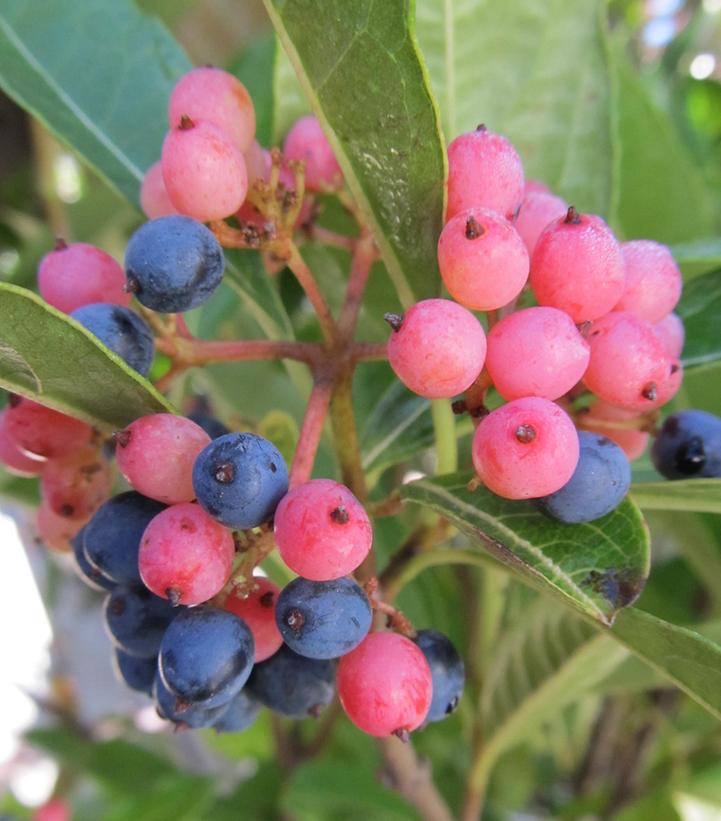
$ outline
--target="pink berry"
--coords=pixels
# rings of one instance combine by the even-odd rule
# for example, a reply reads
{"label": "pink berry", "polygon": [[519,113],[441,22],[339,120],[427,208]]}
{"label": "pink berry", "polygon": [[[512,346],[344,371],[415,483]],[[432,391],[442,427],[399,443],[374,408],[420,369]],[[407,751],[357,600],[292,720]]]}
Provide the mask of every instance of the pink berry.
{"label": "pink berry", "polygon": [[568,392],[582,377],[588,365],[590,354],[589,346],[569,316],[558,309],[546,307],[533,307],[512,313],[501,320],[489,332],[486,365],[496,388],[505,400],[519,399],[526,396],[535,396],[553,400]]}
{"label": "pink berry", "polygon": [[8,472],[15,475],[27,477],[36,476],[42,472],[45,462],[36,458],[32,458],[22,451],[12,437],[7,431],[5,423],[6,411],[1,411],[0,416],[0,465]]}
{"label": "pink berry", "polygon": [[41,488],[44,501],[54,513],[69,519],[88,519],[100,505],[109,498],[112,489],[113,477],[111,467],[97,447],[86,446],[62,457],[46,461],[42,474]]}
{"label": "pink berry", "polygon": [[680,358],[683,349],[685,338],[685,331],[683,321],[676,313],[671,313],[658,322],[654,323],[653,328],[657,336],[661,341],[668,354],[673,358]]}
{"label": "pink berry", "polygon": [[364,508],[347,487],[329,479],[315,479],[296,486],[281,500],[275,512],[274,523],[276,541],[281,556],[289,568],[305,578],[315,581],[325,581],[339,578],[353,572],[363,561],[370,551],[373,535],[370,521]]}
{"label": "pink berry", "polygon": [[643,412],[659,407],[675,395],[681,384],[682,370],[677,360],[669,356],[650,324],[627,312],[613,312],[594,322],[588,335],[588,340],[591,350],[590,362],[584,378],[586,385],[598,396],[608,402],[619,407]]}
{"label": "pink berry", "polygon": [[562,409],[545,398],[529,397],[512,401],[493,411],[481,421],[475,433],[472,446],[473,464],[481,480],[493,493],[508,499],[525,499],[545,496],[561,488],[571,477],[577,465],[579,456],[579,439],[572,420]]}
{"label": "pink berry", "polygon": [[220,69],[212,67],[201,67],[192,70],[181,77],[171,92],[168,109],[169,125],[171,129],[178,128],[183,116],[211,123],[227,135],[242,153],[248,149],[255,135],[255,114],[253,104],[247,89],[236,77]]}
{"label": "pink berry", "polygon": [[67,244],[58,239],[54,250],[43,256],[38,269],[38,289],[44,300],[62,312],[69,313],[80,307],[94,303],[103,302],[126,306],[130,303],[131,295],[125,292],[125,275],[120,265],[108,254],[95,246],[84,243]]}
{"label": "pink berry", "polygon": [[529,257],[520,236],[509,222],[494,212],[481,208],[472,208],[458,214],[447,222],[441,233],[438,244],[438,262],[441,275],[450,295],[459,303],[470,309],[485,311],[499,308],[516,298],[526,283],[529,271]]}
{"label": "pink berry", "polygon": [[638,412],[618,408],[599,399],[579,413],[577,421],[580,428],[600,434],[612,440],[622,448],[630,461],[637,459],[643,454],[649,439],[649,434],[637,428],[627,427],[613,427],[603,423],[613,423],[626,422],[638,418]]}
{"label": "pink berry", "polygon": [[389,632],[372,632],[358,646],[339,660],[336,679],[338,694],[343,708],[351,721],[364,732],[377,737],[385,737],[395,734],[402,738],[422,724],[430,707],[432,696],[432,680],[430,668],[423,653],[417,645],[404,636]]}
{"label": "pink berry", "polygon": [[246,197],[247,189],[247,173],[242,153],[223,132],[210,123],[200,120],[196,121],[185,118],[180,125],[167,134],[163,146],[161,159],[163,178],[171,201],[180,213],[203,222],[225,218],[237,212]]}
{"label": "pink berry", "polygon": [[32,821],[71,821],[71,811],[69,806],[66,801],[61,798],[55,798],[50,800],[37,809],[33,816]]}
{"label": "pink berry", "polygon": [[5,413],[5,430],[22,451],[41,458],[57,458],[68,454],[88,443],[92,435],[92,428],[87,424],[25,398],[15,397],[11,402]]}
{"label": "pink berry", "polygon": [[541,181],[533,179],[526,179],[524,187],[524,195],[528,195],[532,193],[551,193],[549,187]]}
{"label": "pink berry", "polygon": [[283,150],[285,160],[303,161],[305,165],[305,186],[310,191],[320,191],[339,187],[342,181],[342,173],[329,142],[316,118],[310,115],[301,118],[292,126],[285,139]]}
{"label": "pink berry", "polygon": [[520,210],[514,224],[526,247],[529,254],[532,254],[541,233],[551,222],[565,216],[568,207],[564,200],[550,193],[542,192],[527,193],[522,202]]}
{"label": "pink berry", "polygon": [[475,131],[463,134],[452,141],[448,147],[448,202],[446,218],[450,219],[457,214],[470,208],[479,207],[490,209],[508,218],[512,218],[520,205],[524,194],[524,175],[521,159],[512,144],[505,138],[488,130],[480,125]]}
{"label": "pink berry", "polygon": [[668,248],[664,245],[648,240],[635,240],[621,244],[625,270],[626,283],[623,295],[615,307],[616,311],[626,311],[652,323],[658,322],[674,309],[680,298],[682,287],[682,279],[680,271]]}
{"label": "pink berry", "polygon": [[140,194],[140,203],[143,211],[149,219],[154,219],[179,213],[171,201],[166,188],[162,173],[162,165],[159,160],[148,169],[143,179]]}
{"label": "pink berry", "polygon": [[235,590],[224,600],[223,607],[243,620],[252,632],[255,644],[255,651],[254,662],[259,663],[273,655],[280,647],[283,641],[275,619],[275,610],[280,588],[267,578],[254,576],[253,581],[256,587],[246,598],[241,598]]}
{"label": "pink berry", "polygon": [[599,318],[613,309],[623,293],[625,281],[622,255],[618,244],[611,231],[600,217],[578,213],[570,207],[566,217],[553,222],[545,228],[538,240],[532,256],[530,283],[539,303],[564,310],[578,323]]}
{"label": "pink berry", "polygon": [[143,534],[139,554],[139,571],[144,584],[155,594],[168,599],[174,604],[195,605],[206,601],[219,593],[230,577],[235,549],[232,533],[213,519],[198,504],[182,503],[167,508],[153,518]]}
{"label": "pink berry", "polygon": [[115,435],[117,464],[121,473],[133,488],[145,496],[169,504],[192,501],[195,497],[192,482],[192,470],[196,457],[211,440],[208,434],[198,425],[190,419],[166,413],[158,413],[142,417]]}
{"label": "pink berry", "polygon": [[57,514],[43,501],[37,510],[36,521],[38,537],[43,544],[50,549],[60,552],[69,552],[72,548],[70,541],[81,529],[88,519],[71,519]]}
{"label": "pink berry", "polygon": [[253,140],[248,149],[244,152],[249,188],[258,180],[267,180],[269,177],[269,173],[271,162],[270,153],[261,147],[257,140]]}
{"label": "pink berry", "polygon": [[472,313],[454,302],[442,299],[429,299],[417,303],[408,310],[402,318],[391,314],[386,317],[394,329],[388,344],[389,363],[398,377],[411,391],[428,398],[448,398],[463,392],[474,382],[483,368],[486,352],[486,339],[482,326]]}

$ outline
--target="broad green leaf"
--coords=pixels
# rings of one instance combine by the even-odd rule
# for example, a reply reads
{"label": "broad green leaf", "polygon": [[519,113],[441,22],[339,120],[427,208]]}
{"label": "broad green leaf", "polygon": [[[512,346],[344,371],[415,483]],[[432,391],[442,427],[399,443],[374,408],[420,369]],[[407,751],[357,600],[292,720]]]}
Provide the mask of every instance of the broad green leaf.
{"label": "broad green leaf", "polygon": [[675,244],[671,248],[674,257],[681,267],[687,279],[721,268],[721,237],[709,238],[686,243]]}
{"label": "broad green leaf", "polygon": [[132,202],[137,202],[140,182],[146,169],[159,158],[163,136],[167,128],[167,98],[175,80],[191,66],[186,56],[159,21],[140,12],[130,0],[82,0],[47,0],[40,8],[23,0],[5,0],[0,6],[0,84],[15,101],[39,118],[55,134],[81,154],[86,161]]}
{"label": "broad green leaf", "polygon": [[21,394],[62,412],[86,421],[104,430],[113,430],[124,426],[138,417],[157,412],[173,412],[173,408],[155,388],[75,321],[48,305],[37,295],[16,286],[0,283],[0,387]]}
{"label": "broad green leaf", "polygon": [[370,225],[398,294],[405,305],[438,292],[436,241],[442,227],[445,157],[436,109],[426,79],[411,27],[411,1],[384,3],[363,0],[350,4],[335,0],[320,4],[314,0],[264,0],[267,10],[313,109],[323,124],[343,170],[348,185]]}
{"label": "broad green leaf", "polygon": [[717,273],[709,273],[687,283],[676,311],[680,315],[684,322],[686,336],[682,356],[682,361],[685,367],[708,366],[721,359],[721,335],[718,330],[721,322],[721,276]]}
{"label": "broad green leaf", "polygon": [[631,489],[631,495],[634,500],[642,509],[655,510],[672,510],[717,513],[721,513],[721,479],[701,479],[695,479],[634,484]]}
{"label": "broad green leaf", "polygon": [[604,0],[587,0],[583,2],[520,0],[421,0],[416,8],[417,31],[433,85],[440,102],[446,136],[449,140],[481,123],[509,137],[520,151],[528,178],[540,178],[580,209],[606,215],[611,211],[614,170],[609,58],[606,40],[605,6]]}
{"label": "broad green leaf", "polygon": [[412,483],[401,488],[402,498],[431,508],[469,535],[474,551],[485,552],[538,589],[553,593],[571,607],[603,624],[611,624],[619,610],[633,602],[643,587],[649,571],[649,548],[648,531],[636,506],[627,499],[614,511],[601,519],[588,524],[568,525],[552,521],[538,512],[530,502],[514,502],[503,499],[482,488],[470,491],[467,486],[472,474],[449,475]]}
{"label": "broad green leaf", "polygon": [[28,478],[13,476],[0,468],[0,497],[33,507],[37,507],[40,502],[40,492],[39,483],[37,478]]}

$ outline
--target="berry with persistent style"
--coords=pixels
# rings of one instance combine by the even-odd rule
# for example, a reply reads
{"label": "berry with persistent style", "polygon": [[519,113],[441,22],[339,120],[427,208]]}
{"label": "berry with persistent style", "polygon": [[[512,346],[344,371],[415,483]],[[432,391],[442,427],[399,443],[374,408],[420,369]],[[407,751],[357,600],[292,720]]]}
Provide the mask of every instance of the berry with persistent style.
{"label": "berry with persistent style", "polygon": [[462,696],[465,683],[465,671],[464,664],[455,647],[448,637],[436,630],[427,629],[418,631],[415,641],[423,653],[429,665],[432,677],[433,693],[431,704],[424,721],[431,722],[442,720],[455,711]]}
{"label": "berry with persistent style", "polygon": [[143,376],[148,374],[154,357],[155,347],[152,333],[146,322],[139,316],[128,308],[105,303],[96,303],[84,306],[72,312],[71,316],[132,368]]}
{"label": "berry with persistent style", "polygon": [[635,240],[621,244],[625,270],[626,283],[623,295],[614,308],[618,311],[626,311],[651,323],[657,323],[673,310],[680,298],[682,287],[682,280],[680,271],[668,248],[664,245],[648,240]]}
{"label": "berry with persistent style", "polygon": [[228,705],[224,703],[217,705],[209,706],[204,703],[195,703],[179,697],[166,686],[160,673],[156,671],[151,690],[159,716],[181,727],[197,729],[212,726],[223,717]]}
{"label": "berry with persistent style", "polygon": [[41,480],[41,490],[44,500],[55,513],[68,518],[86,520],[110,496],[113,480],[113,476],[110,465],[97,448],[91,446],[87,446],[65,456],[48,460],[44,467]]}
{"label": "berry with persistent style", "polygon": [[651,451],[652,460],[657,470],[668,479],[685,479],[697,477],[717,478],[721,477],[721,417],[699,410],[686,410],[670,415],[665,421]]}
{"label": "berry with persistent style", "polygon": [[283,639],[276,623],[275,612],[279,594],[281,589],[267,578],[259,576],[253,578],[254,589],[243,598],[238,588],[234,589],[223,602],[222,607],[242,619],[247,624],[253,635],[255,647],[254,663],[262,662],[274,654],[283,643]]}
{"label": "berry with persistent style", "polygon": [[286,161],[303,161],[305,165],[305,186],[310,191],[319,191],[338,187],[342,180],[342,172],[331,147],[317,119],[310,114],[296,121],[286,136],[283,147],[283,153]]}
{"label": "berry with persistent style", "polygon": [[105,626],[112,642],[129,655],[142,658],[157,657],[163,635],[167,627],[178,612],[164,599],[157,597],[141,586],[117,585],[106,599],[104,607]]}

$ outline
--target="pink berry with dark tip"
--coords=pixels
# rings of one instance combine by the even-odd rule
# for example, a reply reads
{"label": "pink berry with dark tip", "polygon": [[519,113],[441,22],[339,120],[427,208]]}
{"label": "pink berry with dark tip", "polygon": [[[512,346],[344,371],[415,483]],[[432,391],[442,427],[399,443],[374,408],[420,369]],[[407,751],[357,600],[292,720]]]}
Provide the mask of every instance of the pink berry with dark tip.
{"label": "pink berry with dark tip", "polygon": [[48,460],[45,464],[41,480],[41,490],[45,504],[57,515],[76,520],[86,520],[110,497],[114,478],[110,464],[97,447],[88,445],[62,457]]}

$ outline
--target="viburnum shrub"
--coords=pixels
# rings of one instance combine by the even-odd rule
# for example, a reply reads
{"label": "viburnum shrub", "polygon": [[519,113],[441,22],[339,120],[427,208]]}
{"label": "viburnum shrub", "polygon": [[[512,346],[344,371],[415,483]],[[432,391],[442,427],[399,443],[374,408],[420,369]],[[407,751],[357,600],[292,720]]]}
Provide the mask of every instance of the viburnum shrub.
{"label": "viburnum shrub", "polygon": [[[146,217],[128,236],[121,266],[106,248],[58,237],[37,265],[37,295],[12,284],[0,285],[0,382],[9,392],[0,420],[0,460],[8,474],[38,479],[37,538],[104,598],[103,617],[118,678],[145,697],[171,729],[271,735],[276,742],[277,780],[287,786],[314,756],[326,756],[328,782],[357,767],[384,770],[365,817],[388,818],[386,786],[405,797],[393,817],[477,819],[499,754],[530,739],[544,722],[578,719],[571,709],[585,710],[586,752],[572,776],[555,763],[581,807],[592,768],[616,766],[593,758],[609,718],[599,698],[610,675],[642,678],[640,689],[675,685],[721,717],[721,648],[711,640],[664,620],[657,598],[676,593],[672,584],[652,590],[648,612],[635,606],[650,574],[649,529],[640,508],[710,514],[721,511],[721,419],[684,386],[684,365],[710,364],[721,352],[704,328],[719,328],[718,294],[684,303],[682,273],[672,247],[627,229],[612,198],[597,195],[615,172],[578,161],[583,139],[561,149],[478,100],[478,126],[447,113],[443,134],[414,37],[411,12],[367,6],[365,23],[352,19],[364,2],[341,11],[311,0],[266,3],[314,111],[294,114],[269,138],[269,105],[252,74],[253,95],[235,74],[215,66],[172,68],[173,82],[151,75],[157,123],[140,173],[127,180],[101,151],[129,160],[149,112],[138,113],[131,141],[132,91],[124,88],[123,120],[98,120],[114,137],[78,148],[120,188],[130,186]],[[713,575],[706,591],[716,612],[721,569],[717,539],[699,552],[681,542],[692,570]],[[8,91],[33,111],[43,106],[33,85],[8,78]],[[537,784],[527,802],[561,816],[563,801]],[[606,818],[637,795],[631,790],[583,812]],[[555,125],[571,140],[584,108]],[[292,818],[294,801],[267,796],[268,805]],[[50,113],[43,112],[51,127],[72,141]],[[374,64],[373,48],[394,60]],[[461,104],[475,109],[472,85]],[[651,669],[630,668],[630,653]],[[512,799],[492,791],[499,809]]]}

